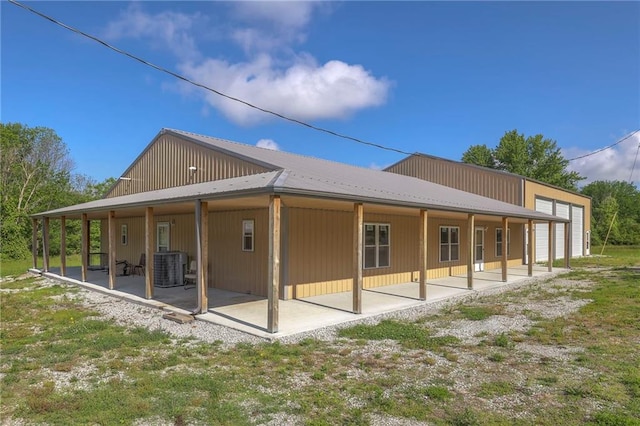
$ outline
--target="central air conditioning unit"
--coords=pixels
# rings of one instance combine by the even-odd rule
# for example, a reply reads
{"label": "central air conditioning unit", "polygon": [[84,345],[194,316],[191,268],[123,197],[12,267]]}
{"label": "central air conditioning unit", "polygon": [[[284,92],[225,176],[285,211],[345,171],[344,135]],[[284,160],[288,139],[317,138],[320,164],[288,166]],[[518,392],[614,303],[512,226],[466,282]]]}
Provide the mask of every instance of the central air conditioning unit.
{"label": "central air conditioning unit", "polygon": [[184,273],[187,261],[187,253],[181,252],[159,252],[154,254],[153,262],[154,272],[154,287],[169,287],[182,286],[184,283]]}

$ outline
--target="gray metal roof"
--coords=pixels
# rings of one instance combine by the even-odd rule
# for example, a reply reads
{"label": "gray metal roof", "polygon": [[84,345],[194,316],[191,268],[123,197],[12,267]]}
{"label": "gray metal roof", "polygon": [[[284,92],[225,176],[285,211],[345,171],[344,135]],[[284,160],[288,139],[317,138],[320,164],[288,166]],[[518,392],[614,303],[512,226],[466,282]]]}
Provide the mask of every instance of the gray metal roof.
{"label": "gray metal roof", "polygon": [[104,199],[42,213],[35,216],[51,216],[83,212],[177,202],[202,198],[228,197],[262,192],[304,195],[361,202],[480,214],[547,221],[551,220],[565,222],[564,219],[437,184],[412,177],[310,157],[243,144],[172,129],[163,129],[158,136],[170,134],[236,157],[274,169],[266,173],[135,194]]}

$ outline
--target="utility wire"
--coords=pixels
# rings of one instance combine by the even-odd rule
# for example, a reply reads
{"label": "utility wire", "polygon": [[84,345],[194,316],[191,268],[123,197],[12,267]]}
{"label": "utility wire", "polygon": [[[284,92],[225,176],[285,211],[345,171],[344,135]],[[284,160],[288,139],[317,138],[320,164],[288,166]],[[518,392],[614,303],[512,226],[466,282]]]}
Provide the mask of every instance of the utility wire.
{"label": "utility wire", "polygon": [[[245,105],[262,112],[305,127],[334,136],[361,144],[381,149],[406,155],[421,155],[418,153],[414,153],[376,143],[370,142],[354,137],[336,132],[332,130],[316,126],[308,123],[268,109],[258,106],[249,102],[226,94],[203,84],[192,80],[182,75],[163,67],[150,62],[135,55],[112,45],[97,37],[82,31],[76,28],[63,23],[54,18],[36,10],[15,0],[8,0],[9,3],[24,9],[49,21],[68,30],[92,40],[117,53],[127,57],[185,82],[208,91],[225,98]],[[639,129],[613,144],[593,152],[566,160],[572,161],[591,156],[616,146],[640,131]]]}
{"label": "utility wire", "polygon": [[629,179],[629,181],[630,185],[633,181],[632,179],[636,164],[638,157],[639,152],[640,154],[640,144],[639,142],[638,146],[632,168]]}
{"label": "utility wire", "polygon": [[640,129],[639,129],[632,132],[623,138],[614,143],[610,145],[600,149],[587,154],[572,158],[566,161],[572,161],[588,157],[609,149],[623,142],[631,137],[637,133],[640,132]]}
{"label": "utility wire", "polygon": [[288,116],[266,109],[243,100],[226,94],[203,84],[194,81],[182,75],[150,62],[135,55],[110,44],[97,37],[84,32],[76,28],[63,23],[49,16],[15,0],[8,0],[9,2],[68,30],[92,40],[117,53],[128,57],[145,65],[172,76],[187,83],[201,88],[228,99],[245,105],[249,107],[277,117],[287,121],[338,137],[362,144],[389,151],[400,153],[406,155],[412,155],[412,153],[399,149],[382,145],[339,133],[331,130],[316,126]]}

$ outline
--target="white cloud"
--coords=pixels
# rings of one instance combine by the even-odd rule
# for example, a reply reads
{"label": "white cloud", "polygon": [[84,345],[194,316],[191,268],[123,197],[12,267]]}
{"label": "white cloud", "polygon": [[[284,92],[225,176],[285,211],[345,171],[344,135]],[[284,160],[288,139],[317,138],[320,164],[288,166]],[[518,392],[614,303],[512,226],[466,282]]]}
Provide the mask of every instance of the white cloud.
{"label": "white cloud", "polygon": [[266,149],[279,151],[281,149],[280,148],[276,142],[270,139],[260,139],[256,144],[257,147],[264,148]]}
{"label": "white cloud", "polygon": [[371,164],[370,162],[369,168],[375,170],[383,170],[390,166],[392,164],[386,164],[380,165],[374,162],[372,162]]}
{"label": "white cloud", "polygon": [[[218,60],[209,59],[198,65],[184,64],[180,70],[188,77],[232,96],[270,110],[302,120],[337,118],[346,118],[361,109],[380,105],[385,103],[390,84],[386,79],[377,79],[360,65],[350,65],[340,61],[330,61],[320,66],[310,57],[298,57],[295,63],[283,70],[274,65],[270,55],[261,55],[252,62],[233,64]],[[206,101],[219,110],[232,121],[245,125],[254,124],[273,117],[239,103],[231,101],[209,92],[204,94]]]}
{"label": "white cloud", "polygon": [[[585,185],[591,182],[599,180],[618,180],[628,182],[630,177],[640,142],[640,133],[637,133],[618,145],[614,147],[587,157],[569,162],[568,170],[576,171],[587,178],[579,184]],[[568,159],[573,158],[587,154],[596,150],[586,150],[578,148],[563,149],[563,156]],[[640,159],[639,157],[634,170],[632,179],[636,185],[640,184]]]}
{"label": "white cloud", "polygon": [[[378,78],[362,66],[335,60],[320,64],[309,54],[292,52],[292,46],[306,38],[305,30],[315,11],[321,8],[317,2],[257,2],[231,2],[231,13],[226,21],[228,26],[226,33],[233,42],[240,44],[248,56],[247,60],[233,63],[219,58],[206,57],[198,47],[196,35],[210,19],[200,13],[188,14],[166,11],[155,14],[146,13],[138,2],[129,7],[114,21],[107,25],[105,33],[109,40],[128,38],[148,40],[154,47],[164,46],[178,59],[177,68],[179,72],[194,81],[255,105],[296,119],[308,121],[320,119],[344,119],[362,109],[378,106],[386,102],[391,83],[385,78]],[[182,82],[176,82],[175,86],[186,96],[198,96],[233,122],[243,125],[250,125],[273,119],[273,116]]]}
{"label": "white cloud", "polygon": [[242,1],[233,3],[235,17],[247,24],[252,25],[248,27],[241,26],[231,33],[232,37],[246,52],[259,51],[267,51],[287,46],[293,43],[300,43],[307,39],[304,29],[309,23],[315,10],[322,6],[321,2],[301,1]]}
{"label": "white cloud", "polygon": [[109,23],[104,32],[104,37],[109,40],[117,40],[127,38],[150,40],[154,48],[167,48],[181,60],[191,60],[200,56],[195,40],[191,34],[196,26],[206,23],[207,19],[199,13],[187,14],[167,11],[152,15],[144,12],[139,4],[133,3],[125,10],[121,12],[118,19]]}

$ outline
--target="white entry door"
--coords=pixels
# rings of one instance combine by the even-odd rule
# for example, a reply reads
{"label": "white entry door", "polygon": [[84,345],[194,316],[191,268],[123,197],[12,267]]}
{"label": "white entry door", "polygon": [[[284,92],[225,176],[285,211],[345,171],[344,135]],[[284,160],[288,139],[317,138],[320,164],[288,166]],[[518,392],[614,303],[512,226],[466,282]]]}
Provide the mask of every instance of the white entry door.
{"label": "white entry door", "polygon": [[475,227],[474,256],[475,257],[474,262],[475,266],[474,270],[477,272],[484,271],[484,239],[485,233],[483,227]]}

